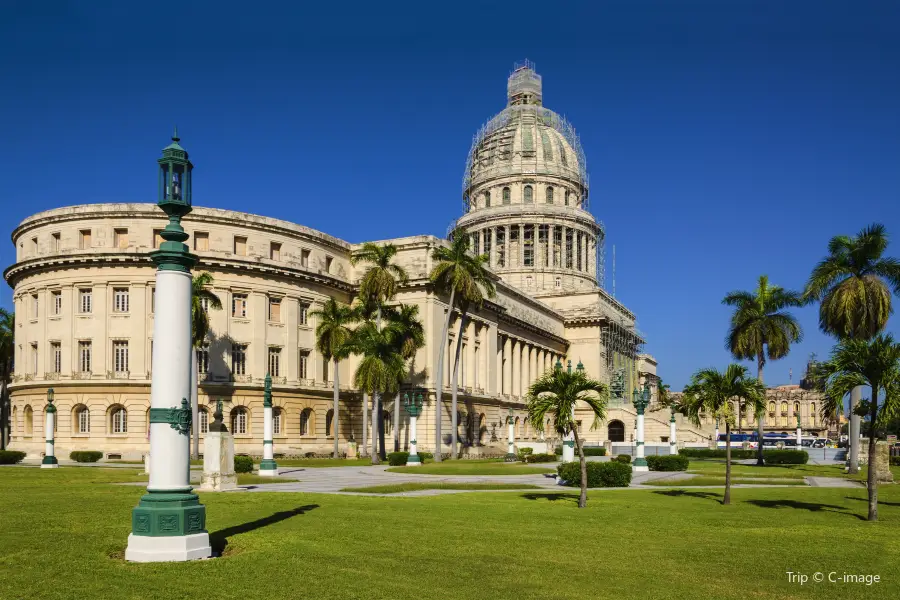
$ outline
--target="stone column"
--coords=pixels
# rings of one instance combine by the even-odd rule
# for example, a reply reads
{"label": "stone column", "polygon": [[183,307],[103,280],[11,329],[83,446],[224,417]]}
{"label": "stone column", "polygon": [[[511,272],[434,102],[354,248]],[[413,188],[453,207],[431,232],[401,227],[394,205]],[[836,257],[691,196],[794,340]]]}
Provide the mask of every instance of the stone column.
{"label": "stone column", "polygon": [[493,270],[497,266],[497,262],[496,258],[497,254],[497,242],[496,227],[491,227],[490,229],[491,243],[490,262],[490,266]]}
{"label": "stone column", "polygon": [[264,429],[263,452],[263,459],[260,464],[259,471],[259,476],[275,476],[278,474],[277,465],[274,459],[273,436],[273,409],[271,389],[271,378],[268,372],[265,378],[264,397]]}
{"label": "stone column", "polygon": [[48,403],[45,409],[45,454],[41,464],[41,468],[59,468],[58,459],[55,456],[55,425],[57,409],[53,404],[53,399],[54,391],[52,387],[47,391]]}
{"label": "stone column", "polygon": [[674,455],[678,454],[676,434],[676,422],[674,410],[672,410],[670,418],[670,454]]}
{"label": "stone column", "polygon": [[503,351],[504,362],[503,366],[502,381],[501,392],[510,396],[512,393],[511,387],[512,381],[512,364],[513,360],[512,351],[512,341],[509,336],[505,336],[504,340]]}
{"label": "stone column", "polygon": [[525,263],[524,262],[524,257],[525,253],[524,250],[525,244],[524,227],[523,223],[518,225],[519,233],[518,262],[518,267],[523,267]]}

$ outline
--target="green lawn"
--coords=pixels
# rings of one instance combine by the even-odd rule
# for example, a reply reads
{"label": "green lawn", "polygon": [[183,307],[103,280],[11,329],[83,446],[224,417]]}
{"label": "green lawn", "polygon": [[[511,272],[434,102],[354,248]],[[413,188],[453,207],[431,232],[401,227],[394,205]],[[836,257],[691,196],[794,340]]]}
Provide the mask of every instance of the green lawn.
{"label": "green lawn", "polygon": [[438,489],[455,490],[507,490],[542,489],[538,486],[523,484],[483,483],[458,483],[436,482],[432,483],[424,482],[410,482],[397,484],[351,488],[345,488],[340,491],[345,492],[389,494],[413,491]]}
{"label": "green lawn", "polygon": [[[845,475],[842,467],[829,465],[804,465],[758,466],[754,465],[732,464],[732,476],[776,478],[802,478],[807,476],[844,477]],[[725,471],[725,464],[724,460],[691,459],[687,472],[708,475],[720,475],[724,477]]]}
{"label": "green lawn", "polygon": [[447,475],[520,475],[550,473],[555,472],[555,468],[550,468],[533,465],[526,465],[522,463],[506,463],[495,460],[445,460],[440,463],[430,462],[414,467],[396,467],[388,468],[387,472]]}
{"label": "green lawn", "polygon": [[[723,486],[725,485],[725,477],[711,476],[702,476],[685,479],[664,479],[645,482],[645,485],[669,487]],[[768,479],[764,478],[748,478],[732,477],[732,484],[781,485],[789,485],[802,486],[807,485],[803,479],[784,478],[786,477]]]}
{"label": "green lawn", "polygon": [[[362,466],[367,466],[371,465],[371,458],[365,456],[364,458],[346,459],[320,458],[276,458],[275,460],[279,467],[283,466],[316,468],[327,467]],[[258,468],[259,459],[255,459],[255,463]]]}
{"label": "green lawn", "polygon": [[296,479],[291,477],[271,476],[260,476],[256,474],[244,473],[239,473],[237,476],[237,481],[238,485],[262,484],[271,483],[285,483],[298,481]]}
{"label": "green lawn", "polygon": [[[446,600],[604,598],[629,599],[864,599],[896,598],[900,592],[900,486],[886,486],[881,491],[880,523],[865,523],[865,489],[763,488],[733,490],[733,506],[721,506],[721,490],[642,490],[590,491],[587,510],[576,509],[577,491],[470,493],[420,498],[281,493],[203,494],[213,544],[224,551],[224,558],[190,563],[130,564],[121,560],[130,528],[130,512],[144,491],[141,487],[102,484],[130,476],[129,469],[74,469],[0,468],[0,599],[164,600],[210,594],[218,599],[437,599]],[[784,571],[878,574],[883,582],[874,585],[789,583]]]}

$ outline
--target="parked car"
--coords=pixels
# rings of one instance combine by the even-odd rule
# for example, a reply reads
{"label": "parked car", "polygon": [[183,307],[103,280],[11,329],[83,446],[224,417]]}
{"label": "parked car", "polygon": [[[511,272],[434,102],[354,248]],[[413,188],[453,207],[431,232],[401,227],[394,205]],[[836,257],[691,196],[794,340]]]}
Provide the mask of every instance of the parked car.
{"label": "parked car", "polygon": [[826,447],[828,443],[828,439],[826,438],[816,438],[812,443],[812,448],[824,448]]}

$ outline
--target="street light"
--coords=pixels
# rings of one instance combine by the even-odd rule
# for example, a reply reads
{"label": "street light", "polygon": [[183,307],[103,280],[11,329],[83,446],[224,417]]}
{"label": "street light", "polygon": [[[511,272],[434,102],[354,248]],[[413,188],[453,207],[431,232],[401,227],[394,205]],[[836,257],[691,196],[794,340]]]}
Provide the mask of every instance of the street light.
{"label": "street light", "polygon": [[505,458],[505,462],[516,462],[517,458],[514,449],[514,410],[510,407],[508,411],[507,421],[508,427],[508,451]]}
{"label": "street light", "polygon": [[413,393],[412,398],[409,393],[404,393],[403,399],[405,408],[410,416],[410,436],[409,447],[410,451],[407,460],[406,466],[416,466],[421,464],[421,460],[417,453],[417,419],[422,413],[424,402],[423,396],[420,391],[418,394]]}
{"label": "street light", "polygon": [[633,391],[633,404],[636,410],[636,456],[633,465],[634,472],[641,472],[649,470],[645,456],[644,447],[644,414],[646,409],[650,402],[650,395],[649,382],[645,382],[643,391],[639,391],[636,387]]}
{"label": "street light", "polygon": [[47,399],[48,403],[45,409],[45,454],[41,464],[41,468],[59,468],[58,459],[55,456],[55,424],[57,408],[53,404],[55,393],[53,388],[47,389]]}

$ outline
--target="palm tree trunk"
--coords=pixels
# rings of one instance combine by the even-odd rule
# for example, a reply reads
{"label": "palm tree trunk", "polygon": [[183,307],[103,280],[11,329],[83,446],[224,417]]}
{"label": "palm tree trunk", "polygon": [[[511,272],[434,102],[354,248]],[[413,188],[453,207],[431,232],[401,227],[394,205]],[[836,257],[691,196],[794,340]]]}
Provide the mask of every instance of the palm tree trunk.
{"label": "palm tree trunk", "polygon": [[725,488],[723,500],[723,505],[730,505],[731,501],[731,438],[730,423],[726,420],[725,426],[726,430],[726,463]]}
{"label": "palm tree trunk", "polygon": [[360,455],[365,455],[368,451],[367,441],[368,439],[368,429],[369,425],[368,418],[368,407],[369,401],[367,392],[363,392],[363,409],[362,432],[362,441]]}
{"label": "palm tree trunk", "polygon": [[458,375],[462,344],[462,337],[465,327],[466,313],[461,311],[459,331],[457,335],[453,371],[451,384],[452,394],[451,420],[452,424],[451,459],[458,459]]}
{"label": "palm tree trunk", "polygon": [[580,494],[578,504],[579,508],[586,508],[587,477],[586,462],[581,440],[578,434],[577,427],[573,427],[573,432],[577,449],[579,454],[581,478],[580,485]]}
{"label": "palm tree trunk", "polygon": [[371,414],[372,418],[371,443],[371,464],[376,465],[380,464],[380,461],[378,449],[378,443],[379,435],[378,431],[379,405],[379,395],[377,392],[373,392],[373,404]]}
{"label": "palm tree trunk", "polygon": [[398,452],[400,449],[400,398],[400,392],[398,391],[395,397],[393,415],[393,428],[394,448],[394,452]]}
{"label": "palm tree trunk", "polygon": [[332,423],[334,440],[333,455],[334,460],[340,458],[339,441],[339,369],[338,371],[339,363],[336,357],[333,360],[334,373],[333,378],[333,419]]}
{"label": "palm tree trunk", "polygon": [[[373,391],[374,402],[373,419],[377,428],[373,430],[373,442],[376,441],[375,431],[377,431],[377,442],[378,448],[373,448],[373,464],[380,464],[380,460],[376,459],[376,456],[382,460],[386,460],[385,451],[385,435],[383,423],[383,414],[381,398],[381,391]],[[379,302],[376,314],[376,330],[381,332],[381,307]]]}
{"label": "palm tree trunk", "polygon": [[858,474],[860,425],[861,418],[855,414],[856,409],[860,402],[862,395],[862,386],[858,386],[851,389],[850,400],[850,416],[848,434],[849,474]]}
{"label": "palm tree trunk", "polygon": [[868,521],[878,521],[878,483],[876,477],[877,473],[876,466],[876,425],[878,390],[880,386],[878,380],[872,382],[871,406],[870,413],[869,440],[869,450],[867,470],[868,510]]}
{"label": "palm tree trunk", "polygon": [[451,288],[448,309],[441,337],[439,342],[440,344],[436,374],[435,429],[435,443],[434,462],[441,462],[442,440],[441,428],[442,420],[443,369],[444,358],[448,340],[450,319],[452,315],[455,292],[455,288]]}
{"label": "palm tree trunk", "polygon": [[198,392],[199,378],[197,353],[196,348],[191,346],[191,383],[190,390],[191,396],[192,418],[193,427],[192,428],[193,437],[192,442],[192,459],[199,460],[199,415]]}
{"label": "palm tree trunk", "polygon": [[[764,425],[764,420],[765,411],[761,411],[757,416],[758,425],[757,426],[758,442],[757,455],[757,466],[764,466],[763,447]],[[760,352],[757,357],[758,373],[758,382],[763,385],[764,356],[762,352]]]}
{"label": "palm tree trunk", "polygon": [[0,373],[0,450],[6,450],[7,444],[11,441],[9,440],[11,429],[10,422],[10,416],[11,410],[7,395],[7,388],[6,373]]}

